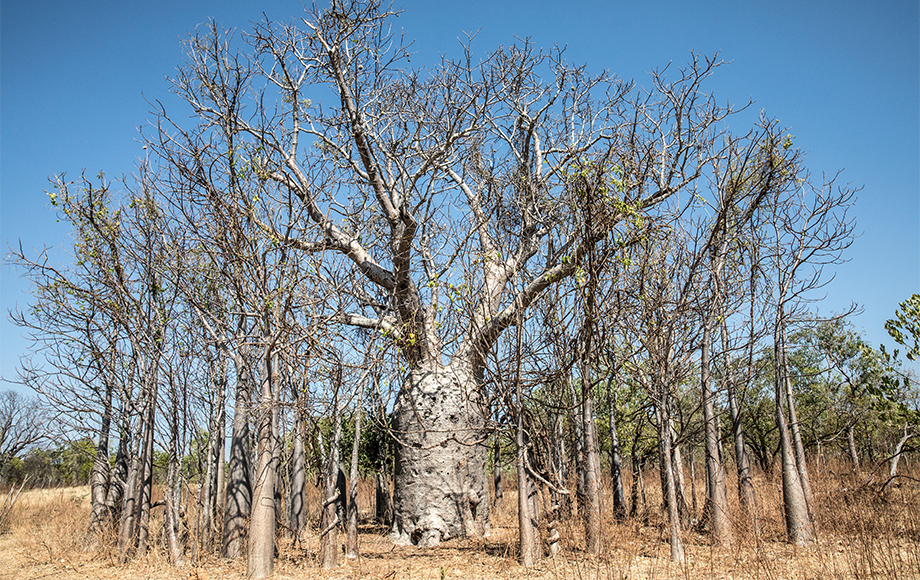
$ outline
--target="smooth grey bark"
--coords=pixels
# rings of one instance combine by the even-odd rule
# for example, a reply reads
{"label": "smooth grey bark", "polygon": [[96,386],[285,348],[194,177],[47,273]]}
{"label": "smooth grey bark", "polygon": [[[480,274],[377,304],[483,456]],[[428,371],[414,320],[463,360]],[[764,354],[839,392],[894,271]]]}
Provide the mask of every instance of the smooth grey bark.
{"label": "smooth grey bark", "polygon": [[124,420],[121,430],[117,452],[110,476],[106,499],[106,505],[111,514],[111,521],[117,523],[120,519],[122,505],[129,467],[129,456],[130,452],[128,439],[130,436],[128,420]]}
{"label": "smooth grey bark", "polygon": [[350,483],[347,512],[346,547],[346,558],[355,559],[359,556],[358,547],[358,520],[357,489],[359,474],[358,468],[362,421],[363,385],[359,385],[356,406],[354,438],[352,447],[350,473]]}
{"label": "smooth grey bark", "polygon": [[850,423],[846,428],[847,443],[850,459],[854,472],[858,472],[860,465],[855,439],[855,423]]}
{"label": "smooth grey bark", "polygon": [[[751,465],[746,449],[739,408],[736,393],[735,375],[726,354],[723,372],[729,407],[735,453],[739,502],[742,510],[748,517],[755,535],[760,536],[760,519],[756,491],[754,487]],[[724,353],[729,353],[729,344],[727,323],[723,315],[720,327]],[[749,345],[749,359],[753,359],[753,339]]]}
{"label": "smooth grey bark", "polygon": [[889,476],[883,487],[883,491],[888,491],[897,475],[898,465],[902,455],[904,445],[912,436],[908,430],[908,426],[906,423],[904,429],[904,434],[896,445],[893,453],[889,461]]}
{"label": "smooth grey bark", "polygon": [[712,342],[712,317],[708,315],[704,323],[701,351],[700,373],[702,396],[702,404],[704,413],[707,492],[706,510],[710,520],[712,541],[723,546],[732,542],[732,527],[728,511],[726,476],[720,453],[719,434],[716,423],[716,416],[710,377],[710,353]]}
{"label": "smooth grey bark", "polygon": [[304,449],[304,424],[301,410],[295,407],[296,416],[293,433],[291,464],[291,481],[289,493],[288,525],[287,534],[298,541],[306,521],[305,502],[304,492],[306,481],[305,456]]}
{"label": "smooth grey bark", "polygon": [[273,573],[274,560],[276,511],[275,500],[275,488],[277,472],[278,452],[278,402],[279,390],[277,354],[273,340],[266,345],[262,360],[262,372],[259,402],[257,410],[257,438],[258,446],[257,453],[258,461],[248,535],[247,577],[254,580],[270,577]]}
{"label": "smooth grey bark", "polygon": [[664,388],[661,399],[657,406],[659,459],[663,495],[665,499],[669,535],[670,557],[672,561],[682,562],[685,558],[681,535],[681,517],[679,512],[677,486],[672,458],[672,431],[670,415],[670,395]]}
{"label": "smooth grey bark", "polygon": [[805,544],[811,542],[815,539],[814,528],[803,488],[800,480],[783,408],[785,403],[784,372],[784,366],[779,362],[783,354],[778,335],[774,348],[774,355],[777,362],[775,372],[775,407],[777,424],[780,440],[780,449],[782,468],[782,482],[785,524],[789,541],[798,544]]}
{"label": "smooth grey bark", "polygon": [[234,415],[233,419],[224,507],[222,554],[225,558],[236,559],[246,551],[246,536],[252,501],[249,431],[249,410],[251,399],[250,375],[244,353],[236,353],[233,357],[237,376]]}
{"label": "smooth grey bark", "polygon": [[337,533],[342,524],[339,513],[343,498],[344,486],[339,484],[339,477],[341,473],[340,464],[339,448],[341,437],[341,410],[339,405],[342,383],[342,369],[340,364],[335,371],[335,384],[333,388],[333,430],[328,452],[325,449],[321,434],[317,435],[324,467],[323,482],[323,498],[320,539],[319,560],[320,566],[325,569],[332,569],[338,565],[338,552]]}
{"label": "smooth grey bark", "polygon": [[530,568],[542,557],[534,515],[532,511],[533,506],[530,498],[531,484],[526,469],[526,459],[527,449],[523,424],[523,415],[521,407],[521,396],[520,381],[518,377],[516,390],[515,429],[516,458],[515,462],[518,486],[518,506],[519,544],[521,563],[524,567]]}
{"label": "smooth grey bark", "polygon": [[487,448],[483,443],[485,432],[485,414],[479,399],[479,388],[472,364],[456,359],[450,364],[429,363],[413,370],[397,398],[393,414],[395,434],[397,438],[394,503],[394,524],[391,538],[398,543],[431,547],[451,538],[482,535],[488,532],[489,498],[486,471]]}
{"label": "smooth grey bark", "polygon": [[583,516],[586,534],[586,545],[588,553],[597,554],[601,549],[601,503],[602,505],[600,478],[600,468],[597,442],[596,425],[594,419],[594,401],[589,385],[583,385],[583,392],[581,410],[581,415],[583,438],[582,442],[583,450],[582,455],[585,463],[584,468],[585,497],[584,512]]}
{"label": "smooth grey bark", "polygon": [[813,497],[804,448],[797,416],[789,367],[785,325],[781,325],[780,329],[782,341],[782,356],[781,360],[783,383],[789,416],[788,422],[794,446],[796,465],[809,512],[813,514]]}
{"label": "smooth grey bark", "polygon": [[92,551],[99,547],[111,519],[111,511],[106,503],[110,477],[109,454],[109,437],[112,415],[112,404],[113,386],[110,379],[106,378],[104,404],[99,433],[90,481],[91,497],[91,511],[90,520],[83,546],[84,551]]}

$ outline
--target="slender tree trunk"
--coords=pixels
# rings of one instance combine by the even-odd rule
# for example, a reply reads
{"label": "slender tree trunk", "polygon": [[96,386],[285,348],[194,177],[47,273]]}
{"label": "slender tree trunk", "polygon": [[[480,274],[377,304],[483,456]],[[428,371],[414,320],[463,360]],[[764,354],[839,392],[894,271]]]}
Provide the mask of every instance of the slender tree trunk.
{"label": "slender tree trunk", "polygon": [[526,470],[527,452],[527,444],[523,418],[524,413],[522,389],[520,372],[521,342],[521,329],[517,328],[517,354],[516,359],[517,371],[515,379],[515,406],[514,410],[515,422],[516,468],[518,488],[518,504],[519,544],[521,563],[524,567],[531,567],[543,556],[538,533],[538,523],[534,512],[535,506],[531,499],[532,486]]}
{"label": "slender tree trunk", "polygon": [[801,544],[812,542],[815,538],[814,528],[803,488],[800,479],[789,434],[783,409],[785,390],[783,386],[785,380],[783,375],[784,371],[783,366],[780,362],[782,355],[782,348],[778,339],[775,343],[776,376],[775,381],[776,417],[780,440],[780,448],[782,469],[784,512],[788,538],[792,543]]}
{"label": "slender tree trunk", "polygon": [[497,432],[493,437],[493,453],[494,457],[493,472],[494,501],[493,505],[497,509],[501,504],[503,497],[502,467],[501,460],[501,449],[499,435]]}
{"label": "slender tree trunk", "polygon": [[320,566],[325,569],[335,568],[338,564],[338,556],[337,533],[342,524],[337,508],[341,501],[341,496],[344,491],[338,484],[338,477],[340,473],[339,446],[341,435],[341,411],[338,398],[341,392],[342,378],[342,369],[340,364],[336,370],[333,400],[333,431],[328,452],[328,455],[322,446],[322,435],[319,434],[321,450],[323,456],[325,469],[324,476],[324,499],[321,523],[320,542]]}
{"label": "slender tree trunk", "polygon": [[670,418],[670,395],[666,389],[661,389],[660,401],[658,406],[659,440],[659,456],[663,495],[665,499],[669,534],[670,556],[672,561],[682,562],[684,558],[684,550],[681,537],[681,520],[678,505],[677,487],[672,461],[672,442]]}
{"label": "slender tree trunk", "polygon": [[269,577],[273,574],[275,527],[275,489],[278,452],[276,448],[278,436],[277,411],[278,382],[277,371],[277,356],[273,342],[266,346],[263,358],[263,374],[261,381],[258,415],[258,460],[248,538],[247,577],[254,580]]}
{"label": "slender tree trunk", "polygon": [[235,559],[245,553],[247,528],[252,502],[249,432],[250,378],[245,353],[238,353],[234,358],[237,376],[235,403],[224,506],[222,555],[226,558]]}
{"label": "slender tree trunk", "polygon": [[113,386],[110,379],[105,379],[106,387],[104,405],[99,434],[90,481],[91,497],[91,510],[90,521],[84,541],[83,548],[86,552],[98,549],[102,538],[111,520],[111,513],[106,502],[110,476],[109,459],[109,436],[112,414],[112,402]]}
{"label": "slender tree trunk", "polygon": [[860,467],[859,460],[855,440],[855,423],[851,423],[847,426],[846,430],[848,449],[851,462],[854,472],[858,472]]}
{"label": "slender tree trunk", "polygon": [[[582,420],[584,471],[585,492],[584,519],[586,534],[587,551],[592,554],[598,554],[601,549],[601,503],[600,468],[597,447],[596,425],[594,419],[594,400],[590,390],[590,382],[585,382],[583,386],[582,407]],[[587,377],[582,378],[587,381]]]}
{"label": "slender tree trunk", "polygon": [[883,488],[883,491],[888,491],[897,475],[898,465],[902,455],[903,447],[912,435],[908,431],[908,425],[905,424],[903,435],[895,447],[894,451],[889,461],[889,476]]}
{"label": "slender tree trunk", "polygon": [[756,493],[753,483],[753,479],[750,461],[745,446],[744,435],[741,424],[740,412],[736,395],[736,388],[735,377],[728,359],[729,345],[727,324],[724,315],[720,324],[723,348],[725,354],[725,367],[723,373],[729,406],[735,452],[739,501],[742,510],[748,517],[754,533],[759,536],[760,532],[760,524],[759,511]]}
{"label": "slender tree trunk", "polygon": [[130,427],[128,420],[124,419],[120,435],[118,448],[112,469],[106,499],[106,506],[110,513],[110,521],[116,523],[120,520],[122,505],[129,467],[130,447],[129,449]]}
{"label": "slender tree trunk", "polygon": [[306,481],[306,476],[304,446],[304,425],[301,409],[295,407],[295,420],[293,434],[291,466],[291,482],[289,494],[288,527],[288,534],[298,541],[306,519],[304,493]]}
{"label": "slender tree trunk", "polygon": [[707,500],[705,509],[708,513],[711,524],[712,542],[722,545],[728,545],[732,540],[732,532],[728,509],[726,477],[721,457],[715,410],[710,378],[710,358],[712,321],[710,316],[704,323],[701,353],[701,375],[702,401],[704,414],[707,491]]}
{"label": "slender tree trunk", "polygon": [[783,383],[786,393],[786,401],[789,411],[789,425],[794,446],[796,464],[809,512],[813,514],[813,497],[802,438],[796,411],[789,367],[787,346],[785,326],[780,326],[782,353],[782,360],[781,358]]}
{"label": "slender tree trunk", "polygon": [[610,462],[611,480],[613,491],[613,514],[618,521],[626,518],[626,505],[621,465],[620,450],[616,427],[616,404],[617,396],[616,391],[613,387],[613,375],[608,380],[607,388],[609,417],[609,434],[611,442]]}
{"label": "slender tree trunk", "polygon": [[136,506],[138,531],[136,552],[138,556],[143,557],[146,553],[149,544],[150,534],[150,516],[152,500],[154,440],[155,430],[155,421],[157,401],[156,377],[152,377],[150,388],[151,394],[146,411],[147,415],[144,425],[143,436],[143,445],[141,457],[141,468],[140,487],[138,491],[138,502]]}
{"label": "slender tree trunk", "polygon": [[686,486],[682,454],[680,447],[677,443],[677,433],[672,424],[671,437],[672,463],[675,479],[675,488],[677,499],[677,507],[680,518],[681,526],[682,530],[689,530],[691,526],[691,517],[685,494]]}
{"label": "slender tree trunk", "polygon": [[392,501],[390,489],[390,484],[387,476],[385,467],[381,465],[381,470],[376,473],[375,480],[375,496],[376,518],[378,522],[388,527],[393,523],[393,514]]}
{"label": "slender tree trunk", "polygon": [[357,489],[359,474],[358,468],[361,432],[363,395],[363,385],[359,385],[355,418],[355,432],[351,456],[349,502],[348,500],[348,518],[346,539],[347,552],[345,556],[349,559],[356,559],[358,555],[358,520]]}

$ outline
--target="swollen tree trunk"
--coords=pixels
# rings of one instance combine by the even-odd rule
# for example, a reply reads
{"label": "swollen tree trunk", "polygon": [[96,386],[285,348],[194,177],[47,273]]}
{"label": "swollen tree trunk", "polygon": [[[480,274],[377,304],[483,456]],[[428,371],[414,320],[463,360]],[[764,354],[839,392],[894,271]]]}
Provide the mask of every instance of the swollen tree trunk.
{"label": "swollen tree trunk", "polygon": [[265,347],[258,411],[257,452],[258,460],[248,538],[247,576],[251,579],[267,578],[273,574],[275,527],[275,487],[277,471],[278,418],[277,399],[278,394],[277,355],[274,351],[274,344]]}
{"label": "swollen tree trunk", "polygon": [[233,420],[224,508],[222,555],[226,558],[235,559],[242,555],[245,550],[247,527],[251,509],[252,493],[250,478],[249,412],[250,400],[250,377],[245,357],[241,352],[234,357],[237,376],[234,416]]}
{"label": "swollen tree trunk", "polygon": [[482,442],[485,426],[484,407],[479,399],[479,386],[473,364],[456,355],[454,361],[447,366],[434,362],[422,364],[412,370],[406,384],[397,397],[393,412],[394,428],[397,437],[394,504],[394,524],[391,538],[398,543],[431,547],[451,538],[482,535],[488,532],[489,498],[486,470],[487,448]]}
{"label": "swollen tree trunk", "polygon": [[777,339],[775,343],[776,374],[775,379],[776,418],[780,439],[780,447],[782,470],[784,513],[788,538],[792,543],[801,544],[812,542],[815,538],[814,528],[799,475],[783,409],[785,389],[784,388],[783,365],[779,362],[782,355],[780,343]]}
{"label": "swollen tree trunk", "polygon": [[613,511],[614,517],[618,520],[624,519],[626,515],[626,504],[624,492],[624,487],[622,475],[619,443],[617,434],[615,417],[616,411],[616,392],[613,386],[613,375],[608,380],[607,388],[608,404],[609,434],[611,442],[610,461],[611,479],[613,491]]}
{"label": "swollen tree trunk", "polygon": [[726,476],[721,457],[713,396],[710,381],[710,357],[712,321],[710,316],[706,319],[703,331],[701,362],[701,382],[705,429],[705,443],[707,490],[706,510],[711,524],[712,542],[722,545],[728,545],[732,539],[732,532],[728,509]]}

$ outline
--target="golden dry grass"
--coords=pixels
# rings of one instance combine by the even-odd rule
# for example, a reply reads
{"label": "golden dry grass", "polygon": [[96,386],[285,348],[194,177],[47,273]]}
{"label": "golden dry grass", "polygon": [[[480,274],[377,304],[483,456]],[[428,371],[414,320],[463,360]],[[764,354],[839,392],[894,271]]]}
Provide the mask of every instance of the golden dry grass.
{"label": "golden dry grass", "polygon": [[[584,554],[581,527],[577,520],[563,520],[561,527],[563,551],[553,559],[545,559],[532,569],[524,569],[517,563],[516,492],[507,491],[503,504],[492,514],[492,533],[485,539],[449,541],[432,550],[392,545],[380,527],[363,525],[360,540],[361,557],[328,572],[315,568],[314,557],[319,543],[314,527],[297,544],[281,541],[275,578],[371,579],[390,580],[427,579],[513,579],[522,578],[587,580],[664,579],[826,579],[862,578],[889,579],[920,579],[920,485],[916,479],[902,478],[892,491],[884,496],[841,470],[842,475],[818,465],[813,476],[819,511],[817,515],[820,542],[803,548],[784,543],[778,474],[758,479],[763,533],[756,537],[741,519],[737,504],[731,507],[736,515],[736,539],[728,548],[712,547],[704,534],[684,532],[687,561],[681,564],[669,562],[667,542],[658,508],[657,472],[647,473],[650,512],[647,521],[605,522],[605,544],[600,556]],[[37,580],[41,578],[66,580],[88,578],[214,580],[245,577],[245,561],[232,562],[211,556],[178,569],[171,567],[159,542],[159,520],[152,523],[155,547],[146,556],[121,567],[115,564],[112,550],[89,554],[80,550],[89,510],[87,487],[24,492],[13,511],[9,530],[0,536],[0,578]],[[373,500],[373,482],[361,482],[358,502],[367,507]],[[317,504],[319,495],[311,488],[309,498]],[[697,480],[697,494],[705,487]]]}

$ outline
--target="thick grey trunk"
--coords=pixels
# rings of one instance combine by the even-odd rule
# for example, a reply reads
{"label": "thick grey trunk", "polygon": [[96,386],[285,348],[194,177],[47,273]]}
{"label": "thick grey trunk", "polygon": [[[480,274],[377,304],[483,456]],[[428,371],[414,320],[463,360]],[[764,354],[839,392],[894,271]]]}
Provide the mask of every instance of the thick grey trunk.
{"label": "thick grey trunk", "polygon": [[707,488],[706,510],[711,524],[711,534],[713,542],[722,545],[728,545],[732,539],[732,531],[728,508],[726,477],[721,457],[713,394],[711,390],[710,375],[711,319],[704,324],[701,352],[701,383],[705,430],[705,444]]}
{"label": "thick grey trunk", "polygon": [[393,414],[395,433],[397,437],[394,504],[394,524],[391,536],[397,543],[436,546],[440,541],[453,538],[482,535],[488,532],[489,510],[489,493],[486,475],[487,448],[484,444],[485,414],[479,399],[479,385],[472,365],[468,361],[456,360],[446,367],[433,362],[414,369],[397,398]]}
{"label": "thick grey trunk", "polygon": [[247,526],[251,509],[252,493],[250,473],[249,422],[250,388],[249,374],[243,355],[235,357],[237,378],[234,416],[233,420],[224,508],[223,538],[222,555],[226,558],[236,559],[245,552]]}

